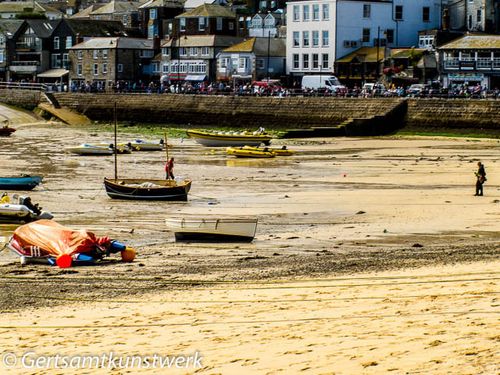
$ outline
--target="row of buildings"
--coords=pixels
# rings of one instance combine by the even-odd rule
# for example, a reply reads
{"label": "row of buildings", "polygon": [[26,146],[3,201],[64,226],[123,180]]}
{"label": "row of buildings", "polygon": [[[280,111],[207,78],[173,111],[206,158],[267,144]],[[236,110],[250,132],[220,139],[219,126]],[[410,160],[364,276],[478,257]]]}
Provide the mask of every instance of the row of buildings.
{"label": "row of buildings", "polygon": [[[31,1],[31,8],[24,7],[23,13],[43,13],[41,9],[46,9],[44,19],[19,19],[6,11],[5,2],[0,2],[0,80],[63,81],[69,84],[93,83],[105,88],[113,86],[119,81],[138,82],[243,82],[267,79],[280,79],[291,85],[306,74],[337,75],[341,81],[349,85],[361,84],[367,81],[383,80],[405,84],[439,79],[444,85],[463,84],[500,87],[500,41],[499,28],[500,0],[306,0],[286,2],[264,1],[245,5],[229,4],[213,0],[149,0],[142,2],[113,2],[91,4],[81,10],[76,2],[64,2],[67,6],[64,11],[53,3],[38,7]],[[253,14],[248,11],[260,7],[259,12]],[[62,16],[54,17],[56,9]]]}

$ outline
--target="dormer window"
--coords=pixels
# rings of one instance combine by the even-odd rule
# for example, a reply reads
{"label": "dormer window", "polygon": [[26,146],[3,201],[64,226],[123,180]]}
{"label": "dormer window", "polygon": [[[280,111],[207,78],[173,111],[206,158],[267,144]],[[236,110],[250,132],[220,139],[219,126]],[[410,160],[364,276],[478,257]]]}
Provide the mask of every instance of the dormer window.
{"label": "dormer window", "polygon": [[53,42],[54,51],[55,50],[59,50],[60,48],[60,41],[59,37],[54,37]]}
{"label": "dormer window", "polygon": [[181,32],[186,30],[186,18],[180,18],[180,30]]}

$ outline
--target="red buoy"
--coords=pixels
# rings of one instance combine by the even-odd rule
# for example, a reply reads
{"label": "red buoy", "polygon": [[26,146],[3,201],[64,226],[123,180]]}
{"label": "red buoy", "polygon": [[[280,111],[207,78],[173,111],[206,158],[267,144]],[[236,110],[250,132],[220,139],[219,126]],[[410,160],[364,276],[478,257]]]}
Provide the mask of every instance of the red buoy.
{"label": "red buoy", "polygon": [[70,255],[66,254],[63,254],[56,258],[56,263],[59,268],[70,268],[72,264],[72,258]]}

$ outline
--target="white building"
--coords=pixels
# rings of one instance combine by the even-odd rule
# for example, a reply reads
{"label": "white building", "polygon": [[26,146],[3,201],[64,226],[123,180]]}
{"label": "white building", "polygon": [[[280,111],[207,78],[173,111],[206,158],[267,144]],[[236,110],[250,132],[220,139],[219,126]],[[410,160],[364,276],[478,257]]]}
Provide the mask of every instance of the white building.
{"label": "white building", "polygon": [[397,47],[405,47],[418,46],[418,31],[439,27],[440,21],[441,7],[447,0],[329,0],[295,1],[287,2],[287,73],[298,76],[306,74],[334,73],[334,61],[362,47],[376,47],[380,36],[380,46]]}

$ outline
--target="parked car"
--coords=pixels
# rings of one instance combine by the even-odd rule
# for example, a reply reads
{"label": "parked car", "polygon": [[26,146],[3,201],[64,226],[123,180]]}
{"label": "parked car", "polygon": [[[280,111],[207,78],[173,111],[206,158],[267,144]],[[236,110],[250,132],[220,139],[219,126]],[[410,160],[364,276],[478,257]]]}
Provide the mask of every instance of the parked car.
{"label": "parked car", "polygon": [[384,85],[379,83],[365,83],[363,86],[362,91],[365,95],[374,96],[383,96],[386,91],[386,89]]}
{"label": "parked car", "polygon": [[429,85],[425,84],[413,84],[407,89],[406,94],[409,96],[421,96],[427,93],[430,87]]}

